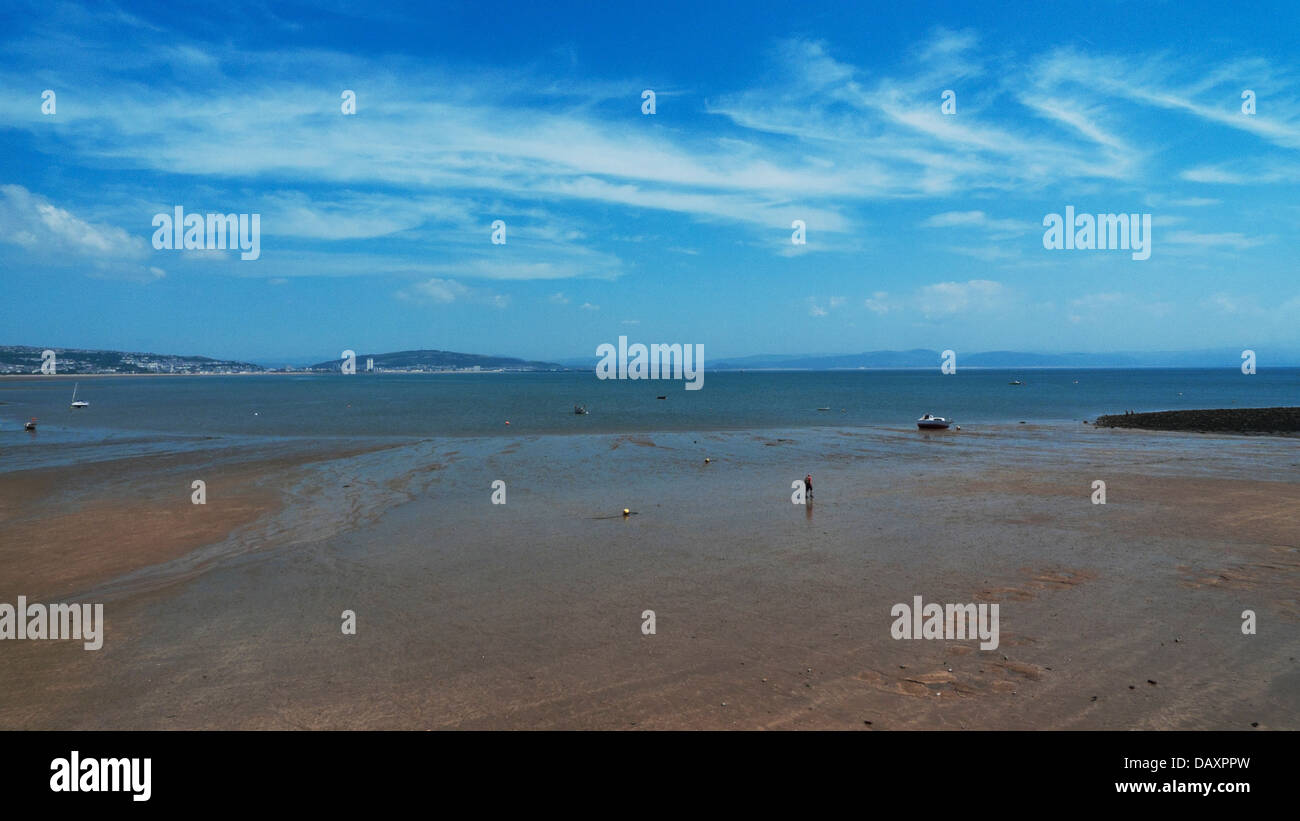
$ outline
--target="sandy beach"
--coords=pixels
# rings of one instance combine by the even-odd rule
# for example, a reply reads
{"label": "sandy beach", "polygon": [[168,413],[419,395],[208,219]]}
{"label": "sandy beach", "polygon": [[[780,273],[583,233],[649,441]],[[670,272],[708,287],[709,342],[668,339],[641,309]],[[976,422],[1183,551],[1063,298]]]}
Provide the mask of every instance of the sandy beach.
{"label": "sandy beach", "polygon": [[[75,642],[7,641],[0,645],[0,727],[11,729],[328,728],[1147,729],[1296,729],[1300,706],[1300,549],[1300,450],[1288,439],[1007,424],[932,436],[901,428],[428,439],[399,445],[215,459],[211,453],[146,457],[87,468],[60,467],[4,475],[0,495],[0,600],[103,601],[107,628],[103,650],[85,651]],[[929,601],[998,603],[1000,646],[982,651],[977,641],[892,639],[890,607],[918,595]],[[196,470],[213,475],[207,506],[190,505],[187,480]],[[816,478],[813,505],[791,504],[791,483],[810,471]],[[506,482],[507,504],[492,505],[492,482]],[[1243,610],[1255,611],[1257,634],[1242,634]],[[1106,482],[1107,504],[1092,504],[1094,480]],[[340,630],[344,610],[356,613],[356,635]],[[645,610],[655,611],[655,634],[641,633]]]}

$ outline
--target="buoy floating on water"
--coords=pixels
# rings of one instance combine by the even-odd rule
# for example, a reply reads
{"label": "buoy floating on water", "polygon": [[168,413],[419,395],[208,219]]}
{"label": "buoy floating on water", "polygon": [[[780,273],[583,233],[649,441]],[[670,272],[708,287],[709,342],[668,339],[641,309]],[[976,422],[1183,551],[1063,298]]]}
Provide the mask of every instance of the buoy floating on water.
{"label": "buoy floating on water", "polygon": [[707,457],[704,460],[706,464],[707,464],[711,462],[711,459]]}

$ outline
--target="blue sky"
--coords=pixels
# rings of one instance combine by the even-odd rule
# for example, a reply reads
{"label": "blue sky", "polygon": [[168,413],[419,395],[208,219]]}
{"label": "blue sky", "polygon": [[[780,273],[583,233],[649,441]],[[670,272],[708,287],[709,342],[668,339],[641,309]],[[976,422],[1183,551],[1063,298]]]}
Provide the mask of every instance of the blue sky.
{"label": "blue sky", "polygon": [[[706,3],[200,4],[189,13],[170,3],[6,3],[0,21],[0,343],[207,354],[272,363],[333,358],[340,352],[435,348],[549,359],[586,356],[623,334],[635,341],[703,343],[708,359],[760,353],[851,352],[880,349],[1092,351],[1205,349],[1299,350],[1300,14],[1292,3],[1231,10],[1203,3],[819,4]],[[152,217],[181,205],[189,212],[260,213],[262,256],[253,262],[230,252],[154,250]],[[1043,218],[1070,205],[1082,212],[1152,214],[1152,255],[1043,249]],[[357,114],[341,114],[342,90],[356,91]],[[493,220],[507,222],[506,245],[490,243]],[[793,220],[806,222],[807,245],[791,244]],[[642,115],[642,89],[656,91],[656,113]],[[56,91],[56,113],[41,114],[43,90]],[[956,114],[941,113],[941,93],[956,92]],[[1242,113],[1242,90],[1256,93],[1256,114]]]}

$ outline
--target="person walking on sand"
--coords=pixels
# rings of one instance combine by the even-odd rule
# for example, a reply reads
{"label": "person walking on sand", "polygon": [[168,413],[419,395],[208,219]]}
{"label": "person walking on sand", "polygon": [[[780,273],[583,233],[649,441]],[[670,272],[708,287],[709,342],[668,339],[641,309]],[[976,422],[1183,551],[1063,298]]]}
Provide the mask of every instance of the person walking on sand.
{"label": "person walking on sand", "polygon": [[812,483],[811,474],[807,474],[804,481],[805,482],[806,496],[807,499],[811,499],[813,496],[812,487]]}

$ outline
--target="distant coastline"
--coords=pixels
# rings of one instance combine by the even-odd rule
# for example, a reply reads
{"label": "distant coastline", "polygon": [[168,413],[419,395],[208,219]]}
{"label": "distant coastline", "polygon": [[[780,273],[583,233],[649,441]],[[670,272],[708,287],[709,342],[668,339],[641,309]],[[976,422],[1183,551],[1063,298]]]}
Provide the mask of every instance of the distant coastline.
{"label": "distant coastline", "polygon": [[[154,377],[219,376],[294,376],[339,374],[339,369],[328,370],[309,368],[259,368],[250,370],[169,372],[165,371],[115,372],[82,372],[71,370],[50,374],[35,372],[0,372],[0,380],[18,380],[55,378]],[[1178,366],[1097,366],[962,366],[962,371],[985,373],[1084,372],[1180,371],[1204,371],[1233,370],[1229,368],[1184,365]],[[380,368],[370,371],[359,369],[355,375],[449,375],[545,373],[595,373],[595,364],[589,367],[565,366],[550,368],[466,368],[428,369]],[[709,368],[710,372],[735,374],[824,373],[919,373],[938,370],[936,366],[829,368],[748,367],[718,366]],[[1300,371],[1300,366],[1284,365],[1271,367],[1269,371]]]}
{"label": "distant coastline", "polygon": [[[260,363],[202,356],[0,344],[0,375],[38,375],[53,356],[58,375],[139,374],[325,373],[340,372],[427,373],[595,371],[599,357],[595,355],[546,361],[432,349],[418,349],[377,353],[342,351],[339,357],[308,364],[291,364],[278,356],[259,357]],[[1190,351],[1045,354],[1019,351],[956,352],[914,349],[905,351],[883,350],[851,354],[771,355],[708,358],[704,367],[711,372],[792,372],[925,371],[937,369],[945,362],[952,362],[957,371],[996,371],[1173,370],[1240,369],[1245,351],[1210,349]],[[1300,369],[1300,351],[1272,348],[1260,360],[1262,369]]]}
{"label": "distant coastline", "polygon": [[344,350],[339,358],[304,366],[286,365],[269,367],[250,362],[199,356],[117,351],[113,350],[0,345],[0,375],[229,375],[253,373],[451,373],[564,371],[569,369],[557,363],[524,360],[516,358],[427,349],[358,354],[351,350]]}
{"label": "distant coastline", "polygon": [[[304,370],[282,370],[264,369],[255,371],[169,373],[165,372],[115,373],[92,373],[62,372],[55,374],[25,373],[0,373],[0,381],[36,381],[48,379],[92,379],[175,377],[233,377],[328,376],[335,372]],[[474,370],[418,371],[389,370],[368,372],[358,372],[358,376],[403,375],[490,375],[530,373],[546,373],[550,371],[493,370]]]}

